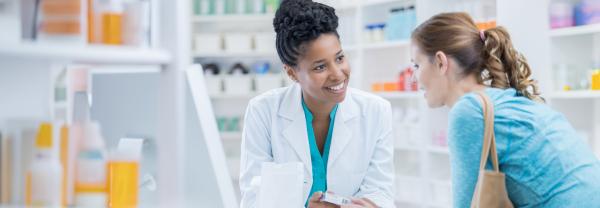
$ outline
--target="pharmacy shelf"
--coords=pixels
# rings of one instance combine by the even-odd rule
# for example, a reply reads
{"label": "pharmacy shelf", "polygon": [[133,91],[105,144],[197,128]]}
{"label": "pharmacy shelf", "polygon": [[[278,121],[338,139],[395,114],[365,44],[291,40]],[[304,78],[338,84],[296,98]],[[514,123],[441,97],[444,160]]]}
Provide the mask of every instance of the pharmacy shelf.
{"label": "pharmacy shelf", "polygon": [[171,61],[171,55],[166,50],[152,49],[143,49],[125,46],[77,45],[68,46],[70,45],[51,43],[44,43],[25,42],[17,44],[8,44],[0,45],[0,56],[4,57],[30,59],[53,61],[58,61],[78,63],[99,64],[135,64],[144,65],[167,64]]}
{"label": "pharmacy shelf", "polygon": [[391,100],[406,99],[424,99],[423,94],[422,92],[376,92],[375,94],[385,99]]}
{"label": "pharmacy shelf", "polygon": [[242,136],[242,132],[220,132],[220,135],[222,140],[237,141],[241,141]]}
{"label": "pharmacy shelf", "polygon": [[226,23],[255,23],[259,22],[268,23],[272,23],[274,18],[274,14],[244,14],[240,15],[236,14],[235,15],[197,15],[192,18],[192,21],[196,23],[209,23],[213,24]]}
{"label": "pharmacy shelf", "polygon": [[275,51],[269,52],[257,52],[252,51],[248,52],[194,52],[193,55],[194,58],[268,58],[277,57],[277,55]]}
{"label": "pharmacy shelf", "polygon": [[410,41],[408,40],[402,40],[398,41],[387,41],[376,43],[371,43],[366,45],[361,48],[364,50],[372,50],[391,49],[404,49],[409,46],[410,46]]}
{"label": "pharmacy shelf", "polygon": [[591,99],[600,98],[600,91],[582,90],[580,91],[566,91],[556,92],[549,95],[548,98],[553,99]]}
{"label": "pharmacy shelf", "polygon": [[550,35],[550,36],[555,38],[560,37],[564,37],[581,35],[585,35],[597,33],[600,33],[600,24],[590,24],[592,25],[588,25],[572,27],[556,29],[551,30]]}

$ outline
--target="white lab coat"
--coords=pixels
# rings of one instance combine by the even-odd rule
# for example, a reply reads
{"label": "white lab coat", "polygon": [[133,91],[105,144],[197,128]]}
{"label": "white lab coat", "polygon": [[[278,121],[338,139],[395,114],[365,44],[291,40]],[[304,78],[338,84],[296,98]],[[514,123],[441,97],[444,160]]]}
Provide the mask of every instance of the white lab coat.
{"label": "white lab coat", "polygon": [[[393,193],[394,181],[393,148],[392,117],[390,103],[384,99],[356,89],[348,88],[345,100],[338,107],[336,114],[327,168],[327,190],[343,196],[364,197],[370,199],[380,207],[394,207]],[[241,172],[240,176],[241,202],[241,207],[256,207],[256,190],[252,190],[250,184],[253,177],[260,175],[261,163],[266,162],[284,163],[289,162],[303,162],[305,171],[304,199],[307,199],[312,185],[312,168],[305,117],[301,103],[301,88],[297,83],[292,86],[273,90],[252,99],[249,103],[245,116],[241,150]],[[275,198],[278,193],[272,193]]]}

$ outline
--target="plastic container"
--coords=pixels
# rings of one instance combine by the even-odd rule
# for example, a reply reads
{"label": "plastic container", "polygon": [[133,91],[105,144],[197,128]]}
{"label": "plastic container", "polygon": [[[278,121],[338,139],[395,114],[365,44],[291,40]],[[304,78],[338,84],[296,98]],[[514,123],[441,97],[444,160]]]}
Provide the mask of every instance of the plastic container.
{"label": "plastic container", "polygon": [[123,45],[123,17],[124,13],[123,2],[122,0],[109,0],[110,2],[109,6],[107,10],[102,12],[101,17],[102,15],[102,43],[112,45]]}
{"label": "plastic container", "polygon": [[574,16],[575,20],[575,25],[586,25],[600,23],[600,1],[596,0],[583,0],[575,6],[575,12]]}
{"label": "plastic container", "polygon": [[210,53],[219,52],[223,51],[222,44],[222,36],[219,34],[215,33],[213,34],[199,34],[195,35],[195,51],[201,53]]}
{"label": "plastic container", "polygon": [[82,44],[87,43],[88,37],[87,32],[87,18],[86,14],[87,7],[84,7],[87,0],[65,0],[61,1],[40,1],[39,16],[38,37],[40,40],[54,42],[61,42]]}
{"label": "plastic container", "polygon": [[126,45],[144,48],[150,46],[150,2],[147,0],[136,0],[124,4],[124,20],[123,43]]}
{"label": "plastic container", "polygon": [[378,23],[380,24],[375,24],[373,30],[372,29],[373,41],[376,42],[383,42],[385,39],[385,30],[384,32],[386,25],[383,23]]}
{"label": "plastic container", "polygon": [[550,4],[550,24],[551,28],[556,28],[569,27],[574,26],[574,7],[570,2],[566,1],[555,1]]}
{"label": "plastic container", "polygon": [[257,93],[261,93],[274,89],[282,87],[282,83],[283,81],[280,75],[278,74],[260,74],[255,76],[255,90]]}
{"label": "plastic container", "polygon": [[228,75],[224,77],[223,81],[224,85],[224,94],[231,95],[246,95],[252,93],[252,78],[251,76],[243,75]]}
{"label": "plastic container", "polygon": [[63,201],[63,205],[72,205],[74,201],[74,195],[75,173],[75,161],[77,150],[77,144],[75,140],[69,136],[70,130],[66,124],[63,124],[60,129],[60,159],[63,170],[63,188],[62,193]]}
{"label": "plastic container", "polygon": [[243,33],[228,33],[230,34],[225,34],[224,43],[224,48],[226,52],[237,53],[245,53],[252,52],[252,36],[251,34]]}
{"label": "plastic container", "polygon": [[257,52],[263,52],[267,53],[272,52],[274,53],[275,45],[275,41],[274,43],[275,37],[275,33],[269,32],[265,33],[256,33],[254,36],[254,50]]}
{"label": "plastic container", "polygon": [[110,159],[108,163],[108,207],[137,207],[138,203],[138,193],[139,189],[138,187],[141,152],[143,141],[142,139],[138,139],[122,138],[119,143],[118,149],[110,154]]}
{"label": "plastic container", "polygon": [[106,176],[107,171],[106,170],[107,159],[104,141],[101,135],[99,125],[96,123],[87,123],[85,130],[85,138],[81,143],[81,150],[77,157],[77,165],[75,189],[75,205],[81,207],[105,207],[107,203]]}
{"label": "plastic container", "polygon": [[35,144],[35,155],[27,175],[26,196],[26,203],[28,206],[39,207],[61,207],[63,203],[62,193],[63,177],[61,164],[53,149],[53,128],[51,123],[41,123]]}

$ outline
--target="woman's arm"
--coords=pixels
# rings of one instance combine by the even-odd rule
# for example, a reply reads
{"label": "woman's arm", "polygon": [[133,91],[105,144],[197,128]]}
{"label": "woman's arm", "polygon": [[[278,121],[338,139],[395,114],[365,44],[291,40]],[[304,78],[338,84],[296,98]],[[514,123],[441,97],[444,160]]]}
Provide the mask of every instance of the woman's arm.
{"label": "woman's arm", "polygon": [[448,138],[450,153],[453,199],[455,208],[459,208],[470,207],[472,197],[476,184],[479,172],[479,165],[483,139],[484,129],[483,112],[479,101],[475,96],[469,95],[456,103],[450,112],[449,117],[449,133]]}
{"label": "woman's arm", "polygon": [[268,127],[268,120],[269,114],[265,112],[266,108],[261,108],[258,103],[253,100],[249,102],[249,104],[245,114],[244,125],[242,137],[241,151],[240,178],[239,182],[241,194],[241,208],[252,207],[256,207],[256,190],[251,190],[251,181],[253,177],[260,175],[261,166],[263,162],[272,162],[273,160],[270,141],[270,135]]}
{"label": "woman's arm", "polygon": [[394,178],[393,151],[394,146],[392,128],[392,119],[391,106],[389,102],[385,101],[385,105],[380,105],[380,107],[377,118],[380,118],[378,126],[379,128],[378,132],[375,138],[377,139],[375,149],[371,157],[367,172],[359,191],[355,196],[362,198],[366,198],[375,203],[377,206],[386,208],[389,207],[394,207],[394,198],[393,194]]}

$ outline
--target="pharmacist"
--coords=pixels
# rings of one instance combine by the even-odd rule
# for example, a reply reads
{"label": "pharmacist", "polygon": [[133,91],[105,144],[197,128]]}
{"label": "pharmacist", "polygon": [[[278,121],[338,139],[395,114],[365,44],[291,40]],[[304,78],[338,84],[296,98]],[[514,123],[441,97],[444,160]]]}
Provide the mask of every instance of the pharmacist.
{"label": "pharmacist", "polygon": [[255,176],[259,176],[262,162],[284,163],[289,162],[303,162],[305,179],[304,194],[307,207],[337,207],[332,204],[318,201],[321,193],[327,191],[354,199],[352,207],[393,207],[393,146],[391,108],[390,103],[376,96],[348,87],[351,71],[341,46],[337,31],[338,19],[332,7],[306,0],[285,0],[276,13],[274,21],[277,51],[287,73],[296,83],[289,87],[273,90],[251,100],[246,111],[242,141],[240,187],[242,196],[241,207],[257,207],[256,190],[251,188],[251,181]]}

